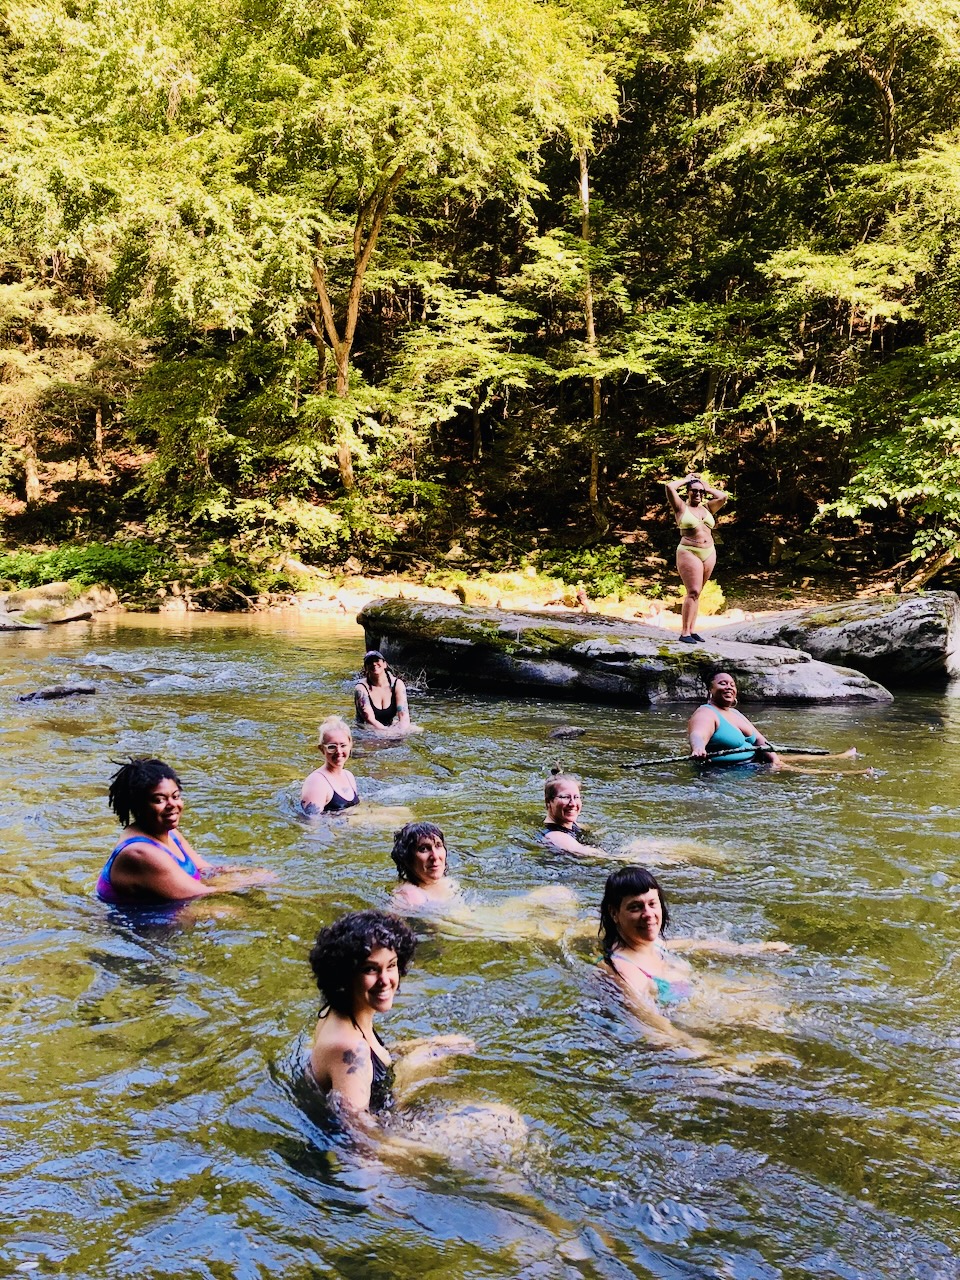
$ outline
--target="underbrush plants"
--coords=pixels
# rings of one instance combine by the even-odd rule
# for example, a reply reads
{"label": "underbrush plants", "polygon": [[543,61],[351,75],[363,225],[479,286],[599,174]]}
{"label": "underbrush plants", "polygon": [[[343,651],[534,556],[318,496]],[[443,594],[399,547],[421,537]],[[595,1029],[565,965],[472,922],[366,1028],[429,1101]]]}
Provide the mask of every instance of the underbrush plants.
{"label": "underbrush plants", "polygon": [[137,539],[109,545],[97,542],[81,545],[68,545],[41,551],[19,551],[0,554],[0,579],[8,579],[21,589],[38,587],[52,582],[69,581],[81,588],[98,584],[111,585],[119,591],[128,590],[157,582],[177,574],[176,562],[171,555],[154,545]]}
{"label": "underbrush plants", "polygon": [[626,585],[625,554],[623,546],[597,546],[597,547],[549,550],[540,554],[539,561],[541,571],[569,585],[575,586],[582,583],[589,596],[596,598],[612,596],[622,600]]}

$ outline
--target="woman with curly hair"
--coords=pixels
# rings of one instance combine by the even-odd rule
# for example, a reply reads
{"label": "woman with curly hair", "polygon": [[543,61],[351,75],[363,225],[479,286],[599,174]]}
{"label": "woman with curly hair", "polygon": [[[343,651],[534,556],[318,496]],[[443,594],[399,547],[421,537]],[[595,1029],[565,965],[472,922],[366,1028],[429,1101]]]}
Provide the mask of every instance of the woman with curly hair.
{"label": "woman with curly hair", "polygon": [[178,829],[183,807],[181,782],[173,768],[158,759],[137,757],[122,765],[112,777],[108,795],[109,804],[124,829],[120,842],[115,846],[98,878],[96,893],[103,901],[116,905],[136,906],[193,899],[242,889],[274,880],[273,873],[262,869],[214,867],[198,854]]}
{"label": "woman with curly hair", "polygon": [[[314,1082],[347,1116],[361,1119],[386,1110],[393,1102],[394,1071],[391,1055],[374,1028],[375,1017],[390,1010],[413,957],[417,940],[408,926],[401,918],[374,909],[352,913],[321,929],[308,958],[323,1000],[308,1066]],[[439,1054],[473,1049],[473,1043],[458,1036],[406,1042],[395,1047],[394,1052],[407,1056],[407,1078],[417,1067],[409,1063],[416,1053],[420,1059],[435,1059]]]}

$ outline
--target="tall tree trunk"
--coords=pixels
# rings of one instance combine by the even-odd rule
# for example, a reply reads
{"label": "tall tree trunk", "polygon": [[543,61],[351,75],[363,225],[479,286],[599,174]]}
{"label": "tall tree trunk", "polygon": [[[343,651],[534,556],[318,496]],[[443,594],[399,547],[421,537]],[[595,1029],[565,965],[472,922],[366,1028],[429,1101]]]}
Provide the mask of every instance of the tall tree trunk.
{"label": "tall tree trunk", "polygon": [[94,444],[93,452],[95,468],[101,476],[105,474],[104,435],[103,426],[103,412],[102,405],[98,404],[95,411],[95,421]]}
{"label": "tall tree trunk", "polygon": [[[351,492],[355,486],[352,450],[352,433],[348,425],[344,424],[339,428],[337,439],[337,460],[342,485],[347,492]],[[346,344],[341,344],[335,349],[336,375],[336,395],[345,398],[349,393],[349,361],[350,351]]]}
{"label": "tall tree trunk", "polygon": [[[345,398],[349,393],[350,362],[362,295],[364,277],[386,214],[395,192],[406,170],[406,166],[401,164],[389,175],[384,174],[371,195],[361,205],[355,222],[353,236],[354,268],[347,296],[342,332],[338,325],[328,288],[319,242],[312,270],[312,274],[322,326],[314,326],[315,341],[322,347],[325,339],[333,353],[336,367],[336,395]],[[353,434],[350,427],[342,424],[337,435],[337,456],[341,482],[347,493],[355,487],[352,450]],[[321,366],[325,371],[325,355]]]}
{"label": "tall tree trunk", "polygon": [[42,489],[38,472],[35,432],[28,430],[23,437],[22,455],[25,486],[25,495],[28,506],[40,503],[42,496]]}
{"label": "tall tree trunk", "polygon": [[875,89],[878,105],[880,110],[883,139],[884,160],[888,162],[894,159],[897,150],[896,115],[896,105],[891,86],[893,75],[896,68],[897,51],[895,46],[890,50],[886,66],[881,68],[866,54],[861,52],[859,56],[859,64]]}
{"label": "tall tree trunk", "polygon": [[[599,447],[600,421],[602,404],[600,379],[594,376],[591,380],[591,433],[590,478],[588,492],[588,499],[592,516],[599,532],[605,533],[609,526],[609,522],[601,507],[599,497]],[[590,240],[590,197],[589,174],[586,150],[581,148],[578,154],[579,168],[579,195],[581,210],[581,237],[587,247]],[[597,348],[591,271],[585,254],[584,269],[584,309],[587,347],[592,354],[596,354]]]}

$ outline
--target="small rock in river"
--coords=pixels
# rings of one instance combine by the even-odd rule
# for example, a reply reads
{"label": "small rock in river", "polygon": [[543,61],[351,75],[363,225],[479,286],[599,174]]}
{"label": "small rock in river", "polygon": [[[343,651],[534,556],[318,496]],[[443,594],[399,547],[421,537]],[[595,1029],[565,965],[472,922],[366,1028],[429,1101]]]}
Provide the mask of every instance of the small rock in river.
{"label": "small rock in river", "polygon": [[548,736],[551,739],[572,739],[580,737],[586,733],[585,729],[573,726],[565,725],[551,730]]}

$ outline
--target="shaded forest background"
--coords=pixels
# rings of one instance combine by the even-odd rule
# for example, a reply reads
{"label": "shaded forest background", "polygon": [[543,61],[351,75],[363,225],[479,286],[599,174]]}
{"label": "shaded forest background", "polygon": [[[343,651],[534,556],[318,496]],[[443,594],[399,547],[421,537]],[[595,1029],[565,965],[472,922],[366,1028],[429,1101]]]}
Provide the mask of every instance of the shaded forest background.
{"label": "shaded forest background", "polygon": [[832,564],[922,582],[951,567],[960,543],[960,7],[958,0],[662,0],[624,5],[601,0],[276,0],[39,0],[8,5],[0,30],[0,551],[65,543],[129,549],[134,576],[148,545],[223,563],[293,554],[310,564],[419,567],[450,555],[499,568],[533,557],[593,576],[636,570],[675,542],[659,481],[695,466],[735,495],[725,523],[724,563],[750,569],[782,554],[825,572]]}

